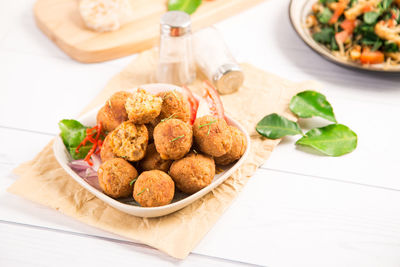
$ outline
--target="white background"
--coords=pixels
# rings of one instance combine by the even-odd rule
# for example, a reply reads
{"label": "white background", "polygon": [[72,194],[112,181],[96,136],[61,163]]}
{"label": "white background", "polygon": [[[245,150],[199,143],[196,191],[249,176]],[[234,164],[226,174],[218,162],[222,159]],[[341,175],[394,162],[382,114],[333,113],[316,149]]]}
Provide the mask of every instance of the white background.
{"label": "white background", "polygon": [[[321,90],[334,107],[339,122],[348,125],[359,135],[359,146],[353,153],[339,158],[332,158],[305,153],[292,145],[296,138],[287,138],[274,152],[266,164],[256,172],[238,198],[185,261],[178,261],[150,248],[85,225],[48,208],[24,200],[5,191],[16,178],[10,171],[19,164],[32,158],[58,132],[57,123],[60,119],[74,117],[105,85],[107,81],[126,66],[134,56],[98,64],[81,64],[70,59],[39,31],[34,22],[32,11],[34,0],[1,0],[0,5],[0,239],[0,266],[89,266],[129,265],[232,266],[241,265],[286,266],[400,266],[400,181],[399,132],[400,98],[399,75],[385,75],[345,69],[326,61],[311,51],[296,35],[290,24],[288,16],[288,0],[270,0],[216,25],[221,32],[236,58],[293,81],[316,80],[321,84]],[[301,123],[305,128],[325,124],[322,120],[306,120]]]}

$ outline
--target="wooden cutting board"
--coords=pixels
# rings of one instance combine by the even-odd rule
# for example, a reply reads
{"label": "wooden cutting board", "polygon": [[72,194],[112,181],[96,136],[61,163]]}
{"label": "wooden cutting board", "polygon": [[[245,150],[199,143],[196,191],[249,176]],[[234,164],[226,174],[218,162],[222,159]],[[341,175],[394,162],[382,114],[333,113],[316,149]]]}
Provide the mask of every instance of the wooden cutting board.
{"label": "wooden cutting board", "polygon": [[[162,14],[166,12],[167,0],[130,0],[135,16],[134,20],[130,23],[125,25],[118,30],[113,32],[101,33],[90,30],[85,25],[78,11],[78,0],[38,0],[34,7],[34,12],[36,21],[39,28],[64,51],[72,58],[81,62],[89,63],[105,61],[125,56],[145,50],[157,44],[159,36],[159,21]],[[213,1],[205,1],[192,16],[193,30],[214,24],[219,21],[242,11],[263,1],[264,0],[215,0]]]}

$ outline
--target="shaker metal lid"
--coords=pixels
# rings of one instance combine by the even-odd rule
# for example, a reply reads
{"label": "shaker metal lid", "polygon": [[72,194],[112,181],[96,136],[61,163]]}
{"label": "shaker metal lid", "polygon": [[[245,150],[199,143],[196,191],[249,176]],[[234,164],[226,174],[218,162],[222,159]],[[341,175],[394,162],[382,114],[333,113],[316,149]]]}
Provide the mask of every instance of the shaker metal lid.
{"label": "shaker metal lid", "polygon": [[169,11],[164,14],[161,18],[160,22],[161,26],[161,34],[165,34],[176,37],[177,36],[181,36],[187,33],[191,33],[191,21],[190,17],[187,13],[180,11]]}
{"label": "shaker metal lid", "polygon": [[242,85],[244,81],[244,76],[242,71],[239,65],[235,64],[225,64],[221,66],[220,66],[217,71],[214,75],[213,77],[213,81],[217,89],[220,94],[229,94],[234,92],[238,90]]}

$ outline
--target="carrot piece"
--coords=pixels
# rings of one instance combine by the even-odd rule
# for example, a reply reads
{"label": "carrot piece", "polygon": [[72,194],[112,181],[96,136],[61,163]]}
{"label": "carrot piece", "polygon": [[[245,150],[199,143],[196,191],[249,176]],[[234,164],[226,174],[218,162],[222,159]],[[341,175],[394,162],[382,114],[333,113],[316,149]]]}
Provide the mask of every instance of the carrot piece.
{"label": "carrot piece", "polygon": [[395,26],[396,25],[396,21],[393,19],[389,19],[387,22],[388,27],[391,28]]}
{"label": "carrot piece", "polygon": [[312,10],[315,14],[319,12],[321,5],[319,2],[317,2],[312,5]]}
{"label": "carrot piece", "polygon": [[393,10],[391,10],[391,11],[392,16],[390,17],[394,20],[397,20],[398,18],[398,14]]}
{"label": "carrot piece", "polygon": [[363,9],[363,13],[365,13],[369,12],[373,10],[373,8],[372,4],[370,4],[366,3]]}
{"label": "carrot piece", "polygon": [[330,23],[331,25],[337,22],[339,18],[344,12],[347,6],[348,5],[343,2],[339,2],[332,16],[329,21],[329,25]]}
{"label": "carrot piece", "polygon": [[346,31],[342,31],[335,34],[335,39],[337,43],[344,43],[348,40],[349,36],[349,33]]}
{"label": "carrot piece", "polygon": [[356,26],[356,20],[346,19],[340,24],[340,26],[342,29],[350,34],[352,34]]}
{"label": "carrot piece", "polygon": [[361,54],[360,60],[362,64],[376,64],[383,63],[384,61],[384,55],[382,52],[378,51],[371,51],[368,49],[363,49],[362,53]]}

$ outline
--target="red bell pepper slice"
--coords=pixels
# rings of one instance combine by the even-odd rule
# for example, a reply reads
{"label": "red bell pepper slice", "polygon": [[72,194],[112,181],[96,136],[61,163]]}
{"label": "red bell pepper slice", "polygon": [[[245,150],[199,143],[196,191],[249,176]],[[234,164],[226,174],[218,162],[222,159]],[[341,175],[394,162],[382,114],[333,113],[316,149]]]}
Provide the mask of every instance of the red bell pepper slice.
{"label": "red bell pepper slice", "polygon": [[196,118],[197,112],[199,105],[199,101],[195,98],[193,94],[189,88],[185,86],[182,86],[186,95],[187,98],[190,105],[190,123],[192,126]]}
{"label": "red bell pepper slice", "polygon": [[224,110],[222,102],[220,97],[216,89],[215,88],[209,81],[205,80],[204,82],[205,88],[204,98],[205,98],[207,102],[212,115],[219,118],[224,119],[225,119],[224,114]]}

